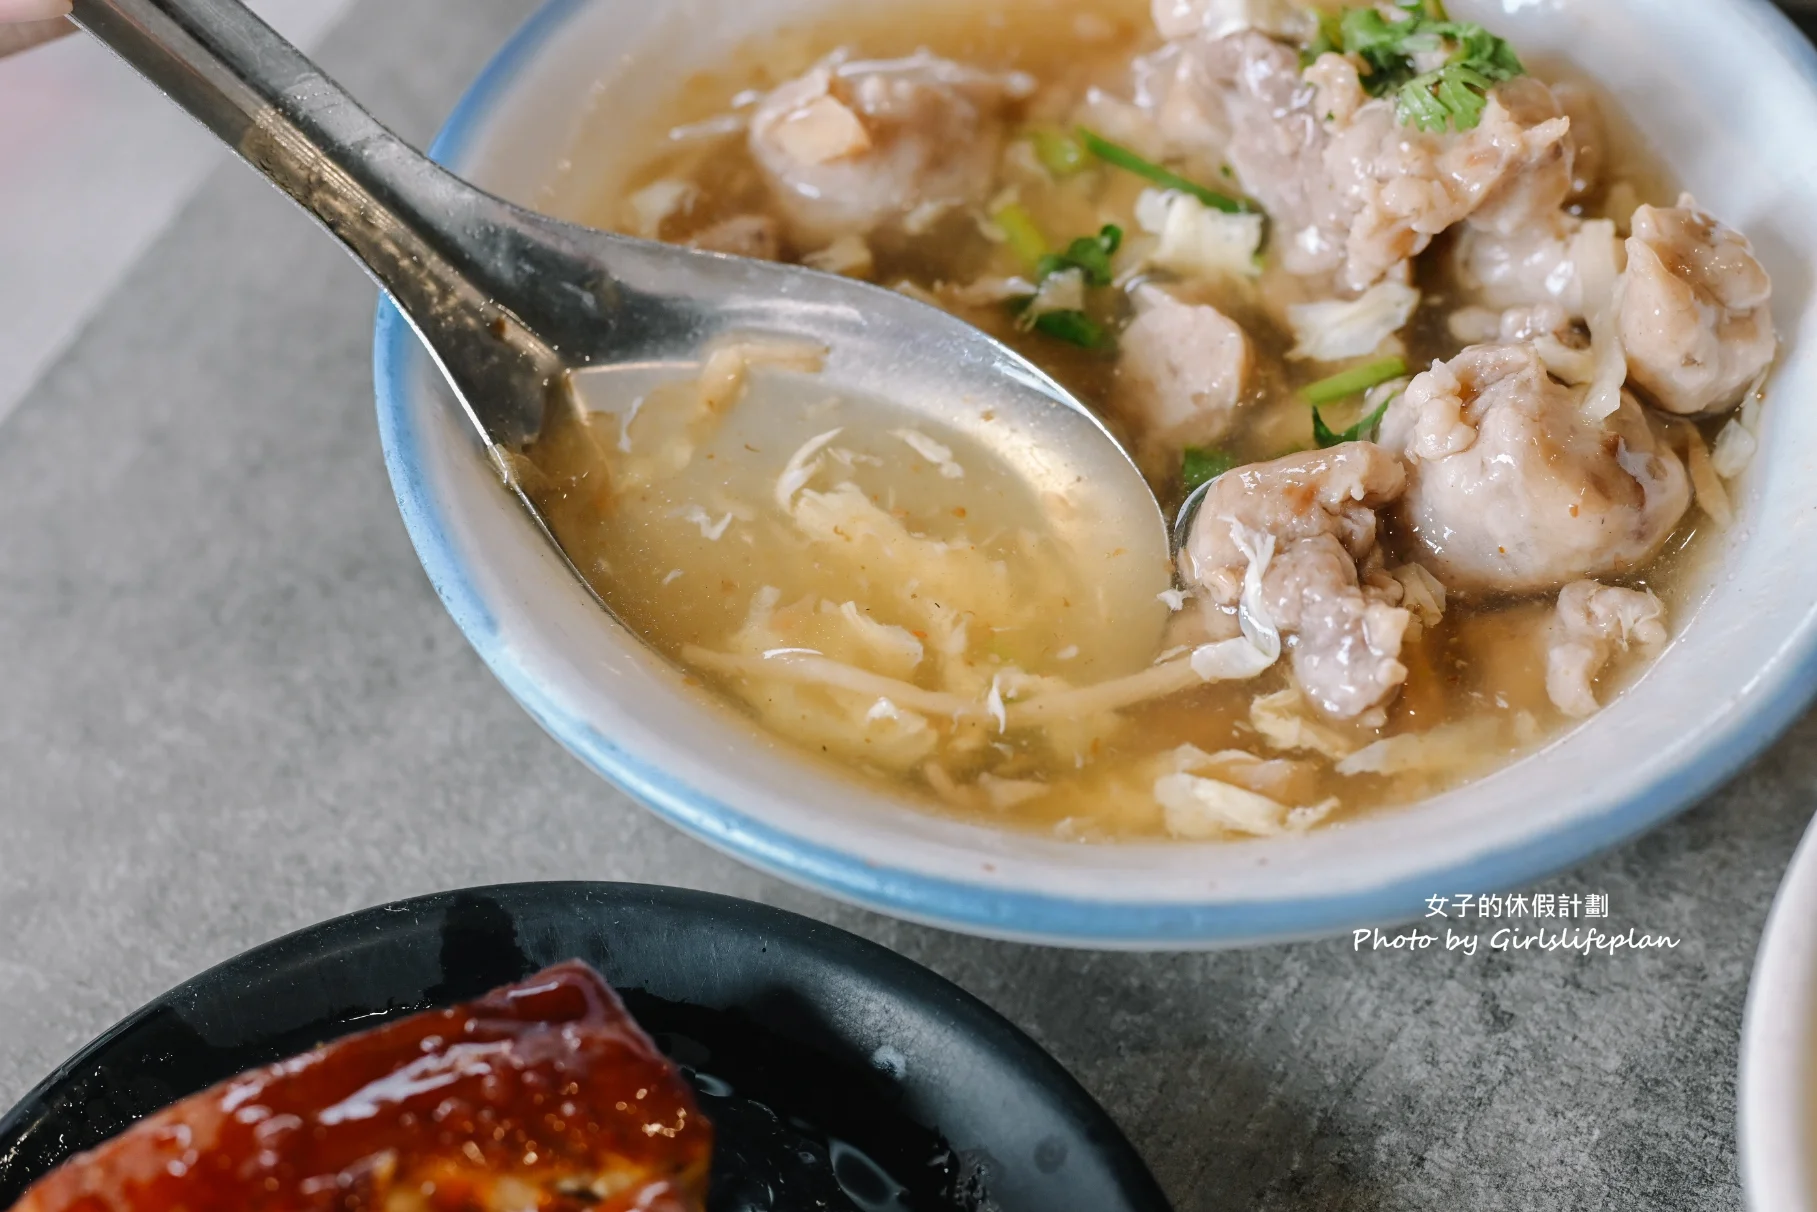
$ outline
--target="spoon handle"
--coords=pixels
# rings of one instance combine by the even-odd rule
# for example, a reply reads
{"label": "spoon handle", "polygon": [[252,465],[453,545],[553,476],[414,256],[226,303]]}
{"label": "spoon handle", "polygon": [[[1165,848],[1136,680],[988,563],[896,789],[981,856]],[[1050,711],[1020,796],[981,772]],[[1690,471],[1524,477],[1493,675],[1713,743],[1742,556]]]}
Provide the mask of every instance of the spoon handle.
{"label": "spoon handle", "polygon": [[[300,52],[236,0],[74,0],[74,19],[170,96],[338,237],[397,303],[443,369],[488,442],[510,444],[537,432],[548,384],[564,368],[559,349],[566,335],[610,323],[617,291],[594,259],[569,255],[564,227],[484,194],[433,163],[383,126]],[[537,309],[537,279],[571,281],[594,283],[591,299],[567,297],[547,315],[515,313]]]}

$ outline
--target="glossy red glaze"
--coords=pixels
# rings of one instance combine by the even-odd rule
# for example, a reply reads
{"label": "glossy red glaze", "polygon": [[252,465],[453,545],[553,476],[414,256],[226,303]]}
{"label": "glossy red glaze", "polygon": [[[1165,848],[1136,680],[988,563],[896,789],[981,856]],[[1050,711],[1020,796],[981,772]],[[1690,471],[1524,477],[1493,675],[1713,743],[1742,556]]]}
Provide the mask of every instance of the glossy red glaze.
{"label": "glossy red glaze", "polygon": [[91,1152],[77,1156],[29,1190],[13,1212],[217,1212],[302,1209],[347,1212],[530,1212],[698,1212],[704,1200],[713,1133],[681,1076],[633,1021],[605,980],[585,964],[569,961],[455,1009],[425,1012],[240,1076],[173,1105]]}

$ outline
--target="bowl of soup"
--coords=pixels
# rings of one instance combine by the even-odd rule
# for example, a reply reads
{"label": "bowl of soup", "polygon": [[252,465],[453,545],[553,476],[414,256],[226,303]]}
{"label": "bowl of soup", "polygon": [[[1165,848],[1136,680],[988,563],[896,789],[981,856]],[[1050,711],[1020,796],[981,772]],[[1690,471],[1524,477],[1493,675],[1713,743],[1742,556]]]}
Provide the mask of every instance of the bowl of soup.
{"label": "bowl of soup", "polygon": [[1055,453],[1016,447],[988,400],[956,401],[947,426],[819,384],[820,351],[777,333],[735,334],[686,362],[581,371],[534,441],[502,464],[549,525],[545,535],[471,438],[402,320],[381,306],[375,366],[386,456],[406,522],[433,583],[475,648],[528,711],[575,755],[692,835],[782,877],[888,913],[997,936],[1106,947],[1213,946],[1330,933],[1420,915],[1431,896],[1514,888],[1638,834],[1720,785],[1811,697],[1817,574],[1802,554],[1817,499],[1804,332],[1817,231],[1817,90],[1808,46],[1763,2],[1421,3],[1346,9],[1218,0],[873,0],[869,3],[550,0],[473,85],[435,144],[437,158],[504,197],[589,226],[861,278],[962,315],[1072,390],[1126,447],[1167,512],[1195,505],[1175,559]]}
{"label": "bowl of soup", "polygon": [[1750,987],[1744,1029],[1739,1093],[1741,1166],[1750,1206],[1759,1210],[1817,1208],[1817,829],[1806,836],[1776,898]]}

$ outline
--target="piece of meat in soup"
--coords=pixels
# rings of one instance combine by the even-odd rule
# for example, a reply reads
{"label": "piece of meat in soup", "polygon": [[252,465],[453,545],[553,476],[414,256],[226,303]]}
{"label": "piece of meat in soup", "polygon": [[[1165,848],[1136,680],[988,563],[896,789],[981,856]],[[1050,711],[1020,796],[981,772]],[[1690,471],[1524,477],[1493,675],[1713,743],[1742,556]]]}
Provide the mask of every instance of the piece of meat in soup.
{"label": "piece of meat in soup", "polygon": [[1578,202],[1594,196],[1603,184],[1609,158],[1609,137],[1608,124],[1594,89],[1581,83],[1568,81],[1551,83],[1551,90],[1559,106],[1570,121],[1569,137],[1572,153],[1571,188],[1567,201]]}
{"label": "piece of meat in soup", "polygon": [[1136,433],[1143,448],[1177,451],[1186,445],[1213,446],[1232,432],[1244,400],[1253,361],[1251,343],[1241,327],[1210,305],[1185,302],[1161,287],[1144,283],[1133,293],[1137,314],[1121,338],[1116,399],[1118,410]]}
{"label": "piece of meat in soup", "polygon": [[1471,227],[1504,235],[1528,229],[1558,213],[1574,190],[1577,146],[1570,136],[1574,122],[1550,87],[1534,77],[1522,76],[1498,84],[1492,91],[1482,122],[1475,130],[1453,138],[1438,183],[1470,208],[1466,221]]}
{"label": "piece of meat in soup", "polygon": [[1584,221],[1561,210],[1508,234],[1468,227],[1460,233],[1452,250],[1452,262],[1457,281],[1471,304],[1496,310],[1550,303],[1563,306],[1570,317],[1582,318],[1585,308],[1581,285],[1583,274],[1577,260],[1587,251],[1579,241]]}
{"label": "piece of meat in soup", "polygon": [[1407,460],[1409,484],[1398,510],[1407,530],[1423,551],[1422,561],[1452,589],[1489,593],[1548,591],[1579,579],[1635,571],[1656,555],[1691,503],[1688,475],[1656,422],[1624,391],[1618,410],[1601,421],[1585,416],[1585,388],[1566,386],[1552,377],[1532,344],[1477,345],[1417,376],[1383,419],[1379,440]]}
{"label": "piece of meat in soup", "polygon": [[1467,132],[1424,132],[1399,125],[1388,102],[1374,100],[1359,110],[1356,124],[1382,110],[1390,132],[1374,146],[1336,142],[1339,175],[1356,182],[1350,191],[1359,207],[1348,229],[1344,278],[1352,289],[1363,289],[1409,258],[1423,252],[1438,235],[1467,220],[1474,228],[1500,233],[1516,231],[1556,209],[1570,189],[1571,175],[1569,124],[1543,83],[1523,76],[1492,88],[1479,125]]}
{"label": "piece of meat in soup", "polygon": [[1231,134],[1226,154],[1243,187],[1270,215],[1280,233],[1279,252],[1285,269],[1298,274],[1333,274],[1346,291],[1364,291],[1427,248],[1436,236],[1465,220],[1493,233],[1513,232],[1557,209],[1571,193],[1574,180],[1570,120],[1544,83],[1524,76],[1493,87],[1479,125],[1469,131],[1426,132],[1401,124],[1392,100],[1367,97],[1355,65],[1342,55],[1326,54],[1302,72],[1297,50],[1253,30],[1198,44],[1208,86],[1219,90]]}
{"label": "piece of meat in soup", "polygon": [[1230,132],[1222,97],[1208,76],[1205,60],[1195,43],[1175,41],[1131,62],[1132,101],[1125,102],[1098,89],[1090,89],[1079,115],[1083,123],[1114,141],[1122,142],[1155,160],[1177,160],[1193,172],[1211,176],[1222,163]]}
{"label": "piece of meat in soup", "polygon": [[976,205],[986,200],[994,184],[1007,117],[1034,89],[1034,80],[1019,73],[990,73],[925,53],[890,61],[828,61],[772,91],[754,112],[748,144],[794,237],[803,244],[824,243],[848,235],[867,235],[930,208]]}
{"label": "piece of meat in soup", "polygon": [[1559,594],[1548,636],[1547,689],[1552,703],[1569,716],[1584,718],[1598,711],[1595,681],[1617,654],[1635,646],[1656,647],[1667,638],[1664,606],[1653,593],[1585,580],[1567,585]]}
{"label": "piece of meat in soup", "polygon": [[1408,673],[1398,656],[1413,615],[1401,607],[1402,584],[1384,571],[1378,532],[1378,512],[1396,502],[1406,487],[1406,475],[1398,459],[1375,443],[1355,442],[1234,469],[1213,482],[1198,512],[1181,559],[1183,576],[1217,608],[1234,609],[1240,600],[1249,559],[1233,527],[1273,537],[1275,551],[1262,580],[1264,601],[1276,625],[1287,637],[1294,675],[1310,701],[1328,716],[1380,724],[1382,707],[1394,698]]}
{"label": "piece of meat in soup", "polygon": [[[1326,162],[1335,137],[1322,120],[1320,91],[1305,81],[1296,49],[1252,30],[1214,41],[1188,44],[1203,65],[1202,78],[1221,104],[1231,136],[1224,152],[1245,191],[1267,211],[1279,239],[1277,247],[1288,271],[1302,274],[1332,273],[1342,267],[1354,204]],[[1377,143],[1387,135],[1392,116],[1378,112],[1359,122],[1354,116],[1345,126],[1345,145]]]}
{"label": "piece of meat in soup", "polygon": [[1733,407],[1776,356],[1777,338],[1769,307],[1772,283],[1745,236],[1705,214],[1687,195],[1676,208],[1639,207],[1633,217],[1621,311],[1621,332],[1632,378],[1660,408],[1682,415],[1715,414]]}

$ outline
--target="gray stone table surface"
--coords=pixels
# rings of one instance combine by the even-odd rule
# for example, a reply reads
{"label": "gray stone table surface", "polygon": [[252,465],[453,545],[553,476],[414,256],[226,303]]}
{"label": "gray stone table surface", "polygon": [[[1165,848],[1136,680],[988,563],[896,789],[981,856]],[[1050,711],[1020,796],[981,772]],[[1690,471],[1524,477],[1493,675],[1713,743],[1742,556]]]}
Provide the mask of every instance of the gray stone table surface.
{"label": "gray stone table surface", "polygon": [[[1764,916],[1817,789],[1816,723],[1808,717],[1725,792],[1647,838],[1546,885],[1611,895],[1614,923],[1683,937],[1678,950],[1612,958],[1353,953],[1346,940],[1183,957],[1074,953],[972,940],[848,909],[756,874],[672,831],[566,756],[484,671],[435,599],[401,528],[375,438],[369,364],[373,289],[308,222],[240,166],[225,164],[0,433],[0,1092],[8,1105],[68,1054],[140,1002],[250,945],[357,907],[456,885],[553,878],[629,879],[709,888],[794,908],[861,932],[943,972],[1018,1022],[1069,1066],[1125,1127],[1183,1212],[1232,1207],[1267,1209],[1729,1209],[1741,1204],[1734,1138],[1736,1052],[1747,979]],[[365,0],[323,50],[328,66],[411,139],[425,140],[475,70],[531,7],[531,0]]]}

